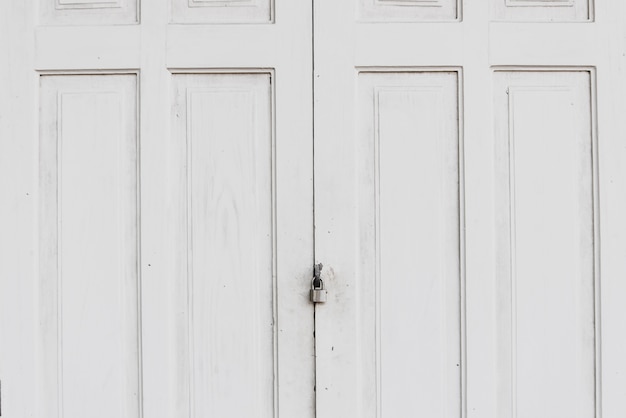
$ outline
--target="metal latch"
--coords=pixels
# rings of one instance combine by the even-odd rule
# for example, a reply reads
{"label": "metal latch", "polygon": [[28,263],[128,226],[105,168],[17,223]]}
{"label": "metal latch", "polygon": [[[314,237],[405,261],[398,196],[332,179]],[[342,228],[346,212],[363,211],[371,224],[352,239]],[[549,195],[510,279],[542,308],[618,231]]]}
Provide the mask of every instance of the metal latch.
{"label": "metal latch", "polygon": [[327,301],[327,292],[324,286],[323,280],[320,278],[323,265],[320,263],[314,266],[314,276],[311,283],[310,296],[311,302],[318,303],[323,303]]}

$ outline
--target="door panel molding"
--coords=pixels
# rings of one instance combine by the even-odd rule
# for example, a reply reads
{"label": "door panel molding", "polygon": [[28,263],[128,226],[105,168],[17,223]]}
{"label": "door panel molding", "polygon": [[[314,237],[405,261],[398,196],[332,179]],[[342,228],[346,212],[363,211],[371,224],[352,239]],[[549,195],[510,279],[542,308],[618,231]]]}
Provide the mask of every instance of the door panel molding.
{"label": "door panel molding", "polygon": [[40,392],[42,409],[55,416],[82,417],[96,407],[102,413],[130,417],[139,417],[141,379],[139,243],[139,196],[137,118],[137,83],[135,75],[47,75],[41,77],[40,187],[39,284],[40,324],[38,333]]}

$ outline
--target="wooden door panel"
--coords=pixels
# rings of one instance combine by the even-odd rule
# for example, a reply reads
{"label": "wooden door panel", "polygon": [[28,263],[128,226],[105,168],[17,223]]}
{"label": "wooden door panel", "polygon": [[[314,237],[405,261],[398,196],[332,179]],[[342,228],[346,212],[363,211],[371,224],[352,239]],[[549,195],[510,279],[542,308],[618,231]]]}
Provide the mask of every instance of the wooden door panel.
{"label": "wooden door panel", "polygon": [[562,414],[579,417],[593,417],[595,413],[596,360],[595,356],[597,316],[595,311],[596,279],[595,227],[594,210],[597,206],[593,164],[594,142],[591,73],[587,71],[531,71],[527,72],[499,71],[495,73],[495,138],[498,165],[496,169],[497,265],[497,316],[499,416],[546,417]]}
{"label": "wooden door panel", "polygon": [[39,0],[39,5],[40,23],[46,25],[95,25],[118,24],[135,24],[139,22],[139,5],[138,0]]}
{"label": "wooden door panel", "polygon": [[361,417],[413,415],[457,417],[461,407],[461,299],[459,139],[458,118],[458,72],[383,72],[365,71],[358,75],[357,134],[359,144],[359,206],[358,217],[362,240],[359,246],[360,279],[358,336],[360,363],[366,372],[359,384],[368,401],[367,406],[361,413]]}
{"label": "wooden door panel", "polygon": [[167,0],[171,2],[172,11],[171,20],[174,23],[270,23],[273,18],[273,1],[269,0]]}
{"label": "wooden door panel", "polygon": [[498,20],[517,21],[584,21],[593,20],[593,0],[491,0],[493,17]]}
{"label": "wooden door panel", "polygon": [[39,301],[40,315],[38,341],[41,408],[53,417],[112,416],[139,417],[140,369],[139,277],[138,204],[139,200],[136,83],[135,75],[109,75],[105,76],[46,76],[41,78],[40,164]]}
{"label": "wooden door panel", "polygon": [[[387,353],[394,353],[391,363],[402,369],[406,387],[426,377],[414,372],[417,353],[435,344],[436,333],[414,342],[414,349],[403,353],[397,341],[410,341],[424,306],[428,318],[437,319],[437,311],[427,309],[438,299],[425,297],[431,289],[416,289],[405,272],[409,264],[424,283],[430,279],[426,263],[417,263],[422,256],[431,261],[437,241],[408,253],[412,241],[402,238],[414,229],[429,203],[411,206],[411,178],[397,176],[387,196],[395,196],[396,206],[380,203],[381,229],[377,231],[373,192],[362,185],[380,178],[380,198],[384,197],[384,166],[405,174],[416,173],[435,163],[414,159],[415,168],[405,169],[409,156],[398,152],[395,165],[368,159],[365,127],[378,130],[387,116],[375,114],[379,101],[362,93],[363,74],[413,74],[459,70],[458,106],[460,149],[458,157],[460,170],[459,211],[462,221],[458,257],[449,256],[447,264],[460,259],[461,300],[459,314],[461,324],[459,409],[454,396],[446,400],[447,409],[429,410],[431,416],[485,417],[618,416],[626,412],[623,374],[626,364],[616,353],[626,344],[626,336],[614,318],[624,314],[624,305],[617,302],[612,291],[621,289],[626,263],[618,254],[626,241],[626,227],[612,205],[626,210],[626,203],[615,185],[623,179],[626,154],[619,143],[626,133],[626,124],[621,116],[626,108],[626,84],[623,80],[626,6],[621,2],[500,0],[463,2],[461,21],[411,21],[413,2],[406,6],[405,21],[394,15],[363,19],[361,2],[334,3],[322,0],[315,7],[316,258],[327,266],[326,281],[331,303],[316,306],[316,349],[317,353],[318,411],[325,417],[397,416],[402,414],[391,408],[411,396],[419,405],[408,404],[403,411],[412,411],[434,402],[436,388],[415,386],[410,394],[395,386],[385,363]],[[398,118],[398,136],[407,135],[421,117],[415,115],[403,122]],[[442,369],[432,381],[455,381]],[[383,222],[383,208],[393,211],[392,221]],[[450,353],[460,347],[455,339],[448,340]],[[385,306],[392,306],[398,314],[385,317]],[[395,260],[398,270],[387,270],[387,259]],[[390,330],[384,318],[394,318],[397,328]],[[383,301],[380,315],[376,313],[376,300]],[[381,139],[379,158],[383,159],[385,149]],[[391,289],[402,289],[386,301]],[[428,129],[415,134],[427,139]],[[438,182],[433,174],[425,181]]]}
{"label": "wooden door panel", "polygon": [[460,10],[461,8],[459,0],[358,0],[359,14],[359,18],[363,20],[380,21],[451,21],[459,19],[461,15]]}
{"label": "wooden door panel", "polygon": [[180,210],[176,212],[178,252],[175,294],[172,301],[177,313],[175,330],[177,377],[178,416],[248,416],[273,417],[276,386],[274,379],[276,344],[275,302],[276,286],[272,273],[275,266],[275,194],[273,188],[275,168],[273,155],[271,73],[252,74],[174,74],[172,120],[176,155],[176,168]]}
{"label": "wooden door panel", "polygon": [[[2,212],[0,242],[5,262],[0,268],[0,336],[0,369],[2,413],[12,416],[74,416],[167,417],[314,416],[314,354],[313,309],[307,298],[313,254],[312,165],[311,7],[290,1],[254,2],[168,1],[137,1],[45,0],[38,2],[1,2],[0,48],[12,58],[0,62],[0,83],[11,88],[0,93],[0,160],[15,156],[1,171],[0,190],[4,200],[21,202]],[[61,304],[53,280],[57,226],[63,246]],[[63,212],[54,213],[56,182],[56,159],[70,177],[60,179]],[[56,322],[56,309],[65,309],[63,329]],[[6,310],[15,312],[15,324],[5,319]],[[57,408],[60,384],[65,410]],[[68,148],[54,148],[57,136]],[[134,207],[127,193],[135,185]],[[65,339],[64,351],[57,350],[58,339]],[[170,8],[184,5],[183,15]],[[222,25],[225,21],[257,24]],[[57,104],[57,87],[65,104]],[[273,21],[274,6],[282,19]]]}

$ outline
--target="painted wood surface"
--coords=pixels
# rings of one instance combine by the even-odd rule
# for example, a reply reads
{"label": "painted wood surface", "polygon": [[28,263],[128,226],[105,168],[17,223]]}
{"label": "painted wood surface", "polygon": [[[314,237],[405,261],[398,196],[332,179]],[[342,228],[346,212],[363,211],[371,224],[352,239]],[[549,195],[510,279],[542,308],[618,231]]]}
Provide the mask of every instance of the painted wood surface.
{"label": "painted wood surface", "polygon": [[273,156],[271,74],[179,74],[174,77],[172,119],[178,157],[177,166],[181,205],[187,208],[180,227],[187,242],[180,250],[181,275],[176,287],[176,339],[178,372],[177,387],[180,416],[246,416],[273,417],[277,382],[273,379],[276,368],[276,284],[272,273],[275,262],[275,194],[273,188],[275,165]]}
{"label": "painted wood surface", "polygon": [[[626,266],[620,252],[626,241],[626,228],[615,209],[626,207],[618,182],[623,188],[625,150],[620,144],[626,132],[623,114],[626,91],[620,68],[624,68],[624,4],[616,2],[463,2],[457,21],[442,22],[433,15],[417,23],[392,16],[364,19],[360,4],[321,1],[315,6],[315,151],[316,259],[328,266],[326,277],[330,303],[316,306],[317,388],[317,413],[324,417],[395,417],[415,410],[429,416],[487,417],[618,416],[626,413],[623,373],[626,363],[620,356],[626,337],[617,320],[625,309],[613,292],[624,291],[622,279]],[[437,288],[418,288],[418,283],[431,283],[430,263],[446,247],[434,239],[420,248],[416,225],[424,224],[421,234],[433,233],[447,210],[428,211],[441,178],[432,169],[426,179],[422,169],[435,165],[435,149],[424,150],[411,160],[417,141],[431,137],[437,104],[433,98],[429,107],[396,92],[396,120],[375,110],[385,100],[363,95],[363,77],[380,78],[382,86],[408,89],[410,76],[458,73],[458,177],[459,251],[445,253],[458,264],[460,338],[443,342],[437,353],[460,353],[460,377],[436,366],[436,355],[421,374],[415,372],[420,352],[435,344],[437,327],[421,327],[420,312],[429,312],[428,318],[438,318],[434,307],[440,299],[426,296]],[[385,163],[384,135],[380,135],[379,163],[375,163],[368,129],[387,124],[394,120],[397,139],[416,134],[416,141],[396,140],[395,164]],[[405,386],[396,388],[391,370],[401,370]],[[443,409],[435,406],[438,392],[449,396]],[[458,377],[458,392],[443,389]],[[395,174],[395,181],[385,184],[385,170]],[[509,154],[509,141],[514,132],[515,153]],[[393,408],[402,401],[408,404],[400,413]],[[394,316],[385,316],[385,306],[393,306]],[[375,216],[375,201],[379,201],[379,225]],[[393,196],[395,202],[385,207],[384,199]],[[393,320],[395,327],[386,328],[385,319]],[[423,380],[421,390],[408,391]],[[380,318],[373,312],[380,300]],[[401,289],[388,300],[391,289]],[[385,222],[385,212],[394,214]]]}
{"label": "painted wood surface", "polygon": [[139,9],[140,5],[137,0],[38,0],[39,4],[39,22],[44,25],[98,25],[121,24],[135,24],[139,23]]}
{"label": "painted wood surface", "polygon": [[358,0],[360,19],[368,21],[430,21],[434,20],[443,21],[453,21],[459,19],[461,15],[461,2],[457,0]]}
{"label": "painted wood surface", "polygon": [[594,0],[512,0],[498,1],[496,0],[492,2],[492,9],[493,17],[498,20],[517,21],[546,21],[550,22],[561,21],[589,21],[593,20],[594,14]]}
{"label": "painted wood surface", "polygon": [[[64,384],[65,414],[170,417],[212,407],[179,384],[194,379],[207,387],[212,378],[185,363],[194,357],[180,347],[181,321],[188,321],[189,305],[179,297],[189,279],[189,209],[186,150],[174,128],[175,85],[186,77],[216,88],[216,79],[232,90],[237,80],[254,79],[272,99],[269,110],[273,159],[258,160],[275,168],[271,198],[275,213],[273,235],[273,392],[260,395],[263,413],[293,417],[364,417],[402,414],[393,409],[401,390],[422,385],[434,396],[405,409],[469,417],[536,416],[547,413],[586,417],[623,417],[626,413],[625,257],[626,118],[626,56],[626,4],[622,1],[403,1],[298,3],[281,0],[261,4],[259,15],[244,6],[253,2],[142,2],[41,0],[41,2],[0,2],[0,48],[7,57],[0,63],[0,195],[6,204],[0,205],[0,369],[2,412],[8,416],[46,417],[58,410],[59,382]],[[67,357],[65,381],[50,378],[59,363],[55,340],[68,338],[70,347],[102,337],[84,335],[81,320],[102,322],[104,331],[119,320],[99,312],[132,308],[134,302],[112,297],[113,283],[99,281],[101,270],[88,277],[103,286],[104,301],[88,297],[87,281],[67,280],[61,290],[69,323],[61,334],[40,335],[54,328],[54,280],[41,289],[41,277],[56,267],[44,262],[51,247],[39,235],[55,236],[55,224],[39,217],[40,209],[49,210],[50,178],[39,176],[57,160],[41,146],[40,118],[63,119],[53,108],[46,80],[71,80],[69,132],[92,131],[91,120],[103,127],[61,155],[71,171],[85,171],[126,191],[135,182],[139,199],[136,208],[119,205],[106,214],[127,221],[135,209],[137,237],[124,236],[122,242],[139,242],[137,253],[115,261],[119,265],[136,258],[138,329],[122,324],[103,347],[138,339],[139,359],[134,358],[132,343],[121,351],[141,366],[137,393],[132,392],[135,365],[122,370],[114,360],[113,379],[127,379],[127,387],[79,396],[95,384],[113,357],[104,357],[81,386],[75,384],[93,352]],[[450,201],[437,212],[448,220],[458,210],[458,276],[437,272],[458,284],[458,301],[429,298],[425,318],[436,317],[441,308],[459,316],[434,329],[408,301],[427,299],[424,288],[397,291],[394,280],[382,280],[408,268],[409,254],[388,266],[385,259],[411,253],[421,236],[405,245],[394,237],[422,227],[432,232],[445,222],[401,221],[405,211],[436,211],[408,190],[429,194],[436,188],[418,176],[420,168],[438,169],[433,158],[406,162],[415,144],[379,148],[379,167],[368,163],[377,153],[358,131],[381,121],[400,140],[408,134],[433,135],[438,110],[422,102],[428,94],[383,94],[381,119],[375,118],[373,102],[361,101],[369,83],[391,77],[402,81],[391,87],[405,89],[421,80],[447,79],[459,92],[443,95],[448,106],[456,101],[457,131],[442,136],[458,143],[458,208]],[[105,147],[100,161],[96,139],[115,136],[116,120],[130,120],[124,106],[114,112],[115,95],[128,96],[123,80],[135,79],[137,178],[113,171],[103,161],[129,162],[131,154]],[[71,251],[96,258],[110,253],[79,246],[88,231],[100,232],[103,242],[117,242],[115,231],[104,223],[73,224],[91,208],[74,196],[92,176],[68,178],[63,199],[78,201],[68,222]],[[515,154],[515,218],[511,218],[511,182],[500,182],[510,170],[511,154],[502,150],[509,141],[509,102],[501,90],[516,80],[537,92],[518,94],[517,137],[527,138]],[[460,357],[459,371],[441,372],[413,357],[411,349],[429,350],[419,343],[445,329],[453,339],[442,358]],[[313,249],[313,198],[315,194],[315,257],[322,262],[330,302],[315,308],[315,342],[312,309],[307,300]],[[511,224],[517,225],[514,273],[546,284],[543,294],[522,283],[514,302],[505,298],[511,287],[511,248]],[[222,184],[250,184],[249,171],[232,169],[223,167]],[[407,375],[408,386],[395,387],[391,376],[425,366],[432,377]],[[376,234],[376,204],[362,204],[363,191],[376,192],[378,185],[380,233]],[[422,245],[417,251],[456,259],[451,247]],[[205,107],[234,116],[244,100],[236,93],[225,108]],[[105,393],[112,397],[102,411],[80,409]],[[255,402],[247,398],[237,410],[221,405],[217,415],[239,414]],[[315,105],[315,193],[312,188],[313,101]],[[116,194],[104,188],[88,191],[89,202]],[[560,246],[553,258],[532,244],[539,239],[542,245]],[[398,332],[385,321],[411,323],[413,332]],[[88,309],[83,319],[74,316],[81,293]],[[104,82],[83,96],[89,76]],[[227,147],[243,157],[251,155],[234,140]],[[225,272],[236,253],[235,249],[219,260]],[[428,180],[456,178],[451,167]],[[401,164],[385,162],[385,152],[396,152]],[[199,155],[195,167],[213,159],[213,153]],[[231,134],[240,139],[246,123],[242,121]],[[537,389],[553,381],[549,398]],[[434,386],[458,381],[457,391]],[[315,51],[312,47],[312,8],[315,13]],[[220,118],[213,127],[231,136]],[[448,396],[445,407],[435,406],[437,396]],[[265,172],[255,190],[267,190]],[[519,362],[513,380],[512,347]],[[254,193],[237,198],[245,208]],[[430,272],[430,258],[415,271]],[[522,323],[508,321],[514,307]],[[389,195],[405,205],[385,204]],[[508,336],[515,327],[518,337],[514,345]],[[199,129],[210,137],[211,127],[201,124]],[[247,213],[256,217],[265,202]],[[86,156],[74,166],[74,152]],[[547,353],[564,357],[548,363]],[[535,149],[546,147],[535,164]],[[201,316],[211,309],[201,305],[196,313]],[[209,270],[202,259],[193,268]],[[453,110],[446,108],[444,120],[452,119]],[[207,286],[202,293],[210,298],[214,289]],[[567,239],[577,229],[580,240]],[[573,92],[569,97],[554,86]]]}
{"label": "painted wood surface", "polygon": [[[16,203],[2,208],[0,287],[0,368],[2,415],[27,417],[72,416],[167,417],[314,416],[314,371],[313,308],[308,301],[313,244],[312,170],[311,9],[285,0],[271,2],[282,11],[282,21],[264,25],[213,25],[210,11],[227,12],[231,21],[246,22],[238,7],[193,7],[185,20],[175,20],[170,1],[144,2],[122,1],[57,1],[0,4],[0,46],[11,58],[0,62],[1,92],[0,140],[3,199]],[[54,258],[57,218],[61,216],[62,280],[57,294]],[[199,90],[190,95],[188,150],[187,125],[177,126],[176,109],[187,112],[176,91],[186,97],[186,88]],[[58,160],[65,177],[59,178],[63,212],[53,212],[57,178],[53,176]],[[62,313],[62,329],[57,326],[57,309]],[[57,135],[65,145],[56,153]],[[181,299],[191,284],[191,299]],[[65,104],[57,104],[57,89]],[[191,341],[182,352],[179,345]]]}
{"label": "painted wood surface", "polygon": [[138,165],[136,77],[132,75],[110,76],[46,76],[41,79],[40,161],[39,304],[40,310],[39,345],[41,372],[41,408],[50,416],[59,417],[104,416],[139,417],[140,346],[138,251]]}
{"label": "painted wood surface", "polygon": [[269,0],[171,0],[171,21],[174,23],[270,23],[273,18],[273,1]]}
{"label": "painted wood surface", "polygon": [[562,414],[574,417],[594,417],[596,408],[595,389],[597,370],[595,354],[598,319],[595,312],[596,278],[594,267],[597,263],[594,250],[594,209],[597,205],[594,182],[591,72],[528,72],[502,71],[495,74],[494,87],[495,129],[498,164],[496,168],[497,252],[497,314],[498,410],[501,417],[547,417]]}
{"label": "painted wood surface", "polygon": [[360,281],[358,334],[360,343],[357,353],[364,371],[360,384],[370,400],[367,407],[383,416],[416,415],[454,417],[459,415],[461,408],[461,314],[459,165],[458,88],[456,72],[361,72],[358,77],[357,134],[362,145],[358,175],[363,179],[373,177],[373,181],[360,184],[357,191],[359,202],[358,218],[362,236]]}

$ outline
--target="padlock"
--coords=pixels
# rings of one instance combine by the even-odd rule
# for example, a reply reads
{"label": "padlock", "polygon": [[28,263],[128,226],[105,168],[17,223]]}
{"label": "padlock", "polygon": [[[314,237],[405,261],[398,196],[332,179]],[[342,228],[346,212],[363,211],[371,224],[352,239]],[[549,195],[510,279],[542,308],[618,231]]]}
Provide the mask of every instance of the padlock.
{"label": "padlock", "polygon": [[324,284],[322,280],[317,278],[313,278],[311,285],[310,294],[310,298],[311,302],[318,303],[323,303],[327,301],[327,292],[325,288],[324,289]]}

